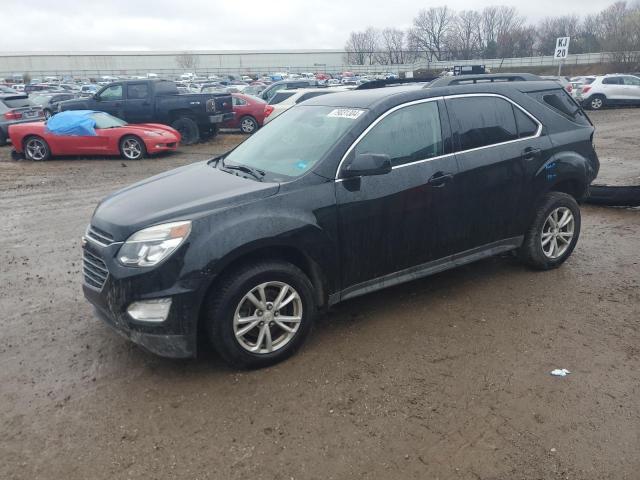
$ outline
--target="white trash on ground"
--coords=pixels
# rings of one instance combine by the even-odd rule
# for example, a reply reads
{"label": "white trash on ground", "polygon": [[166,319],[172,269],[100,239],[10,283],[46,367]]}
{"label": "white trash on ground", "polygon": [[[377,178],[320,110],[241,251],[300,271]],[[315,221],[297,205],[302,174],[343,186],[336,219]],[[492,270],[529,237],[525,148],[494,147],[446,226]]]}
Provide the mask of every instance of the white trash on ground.
{"label": "white trash on ground", "polygon": [[552,376],[559,376],[564,377],[571,373],[569,370],[562,368],[564,369],[556,369],[550,372]]}

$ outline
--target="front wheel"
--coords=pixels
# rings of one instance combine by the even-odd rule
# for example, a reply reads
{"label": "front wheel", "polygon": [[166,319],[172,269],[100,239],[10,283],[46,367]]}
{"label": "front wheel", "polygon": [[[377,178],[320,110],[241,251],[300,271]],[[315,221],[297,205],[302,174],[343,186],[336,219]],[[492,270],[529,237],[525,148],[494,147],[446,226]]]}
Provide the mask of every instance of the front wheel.
{"label": "front wheel", "polygon": [[210,293],[204,314],[210,340],[221,357],[232,366],[242,368],[261,368],[281,361],[292,355],[302,344],[311,331],[316,311],[312,293],[312,284],[304,273],[292,264],[278,261],[266,261],[240,268],[219,282]]}
{"label": "front wheel", "polygon": [[37,161],[44,161],[49,159],[51,155],[49,147],[47,143],[43,138],[36,136],[32,136],[25,139],[24,144],[24,152],[25,156],[28,160]]}
{"label": "front wheel", "polygon": [[127,160],[138,160],[143,158],[146,154],[146,148],[144,142],[136,136],[129,135],[122,138],[120,142],[120,151],[123,158]]}
{"label": "front wheel", "polygon": [[566,261],[573,251],[578,241],[581,225],[581,216],[579,207],[575,199],[567,194],[559,192],[550,192],[542,198],[531,225],[526,233],[524,242],[519,252],[520,258],[531,267],[542,270],[556,268]]}

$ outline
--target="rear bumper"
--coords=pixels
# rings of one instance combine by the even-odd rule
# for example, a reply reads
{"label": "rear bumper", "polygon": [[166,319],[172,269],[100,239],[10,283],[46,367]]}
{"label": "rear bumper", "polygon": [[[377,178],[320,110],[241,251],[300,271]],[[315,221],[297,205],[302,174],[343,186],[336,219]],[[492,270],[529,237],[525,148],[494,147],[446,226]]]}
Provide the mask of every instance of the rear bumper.
{"label": "rear bumper", "polygon": [[231,120],[233,120],[235,115],[233,112],[228,113],[212,115],[208,115],[209,123],[215,123],[213,124],[222,123]]}

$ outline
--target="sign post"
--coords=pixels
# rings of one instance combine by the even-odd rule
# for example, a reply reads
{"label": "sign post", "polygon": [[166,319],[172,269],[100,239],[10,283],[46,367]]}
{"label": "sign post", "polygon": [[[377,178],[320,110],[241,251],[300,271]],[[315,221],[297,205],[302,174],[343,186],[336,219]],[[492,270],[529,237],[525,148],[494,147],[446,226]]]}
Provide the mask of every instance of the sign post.
{"label": "sign post", "polygon": [[556,41],[556,46],[554,56],[555,59],[559,60],[558,76],[561,76],[561,71],[563,62],[567,58],[569,49],[570,37],[559,37]]}

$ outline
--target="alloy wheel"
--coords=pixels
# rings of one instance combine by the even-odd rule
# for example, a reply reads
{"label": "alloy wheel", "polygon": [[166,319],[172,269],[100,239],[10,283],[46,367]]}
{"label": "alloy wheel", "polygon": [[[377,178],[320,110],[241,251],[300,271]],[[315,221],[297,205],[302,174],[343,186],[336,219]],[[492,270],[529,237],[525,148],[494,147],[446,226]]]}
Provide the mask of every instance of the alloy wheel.
{"label": "alloy wheel", "polygon": [[303,311],[302,299],[298,293],[292,286],[282,282],[272,281],[258,285],[250,290],[240,301],[235,311],[233,322],[233,330],[237,341],[243,349],[255,354],[268,354],[281,349],[292,341],[299,329],[302,321]]}
{"label": "alloy wheel", "polygon": [[122,149],[123,153],[127,159],[134,160],[140,158],[142,153],[142,149],[138,140],[131,138],[127,139],[123,142]]}
{"label": "alloy wheel", "polygon": [[555,209],[550,213],[545,222],[542,229],[541,240],[541,244],[543,252],[547,258],[554,259],[560,258],[569,248],[574,236],[575,221],[574,216],[570,209],[566,207],[560,207]]}
{"label": "alloy wheel", "polygon": [[591,107],[594,109],[599,109],[603,106],[603,102],[601,98],[597,97],[591,100]]}
{"label": "alloy wheel", "polygon": [[42,160],[46,157],[47,148],[45,144],[42,140],[35,138],[31,138],[27,143],[25,147],[27,151],[28,156],[33,160],[38,161]]}
{"label": "alloy wheel", "polygon": [[256,127],[255,123],[252,119],[246,118],[248,119],[244,119],[241,123],[241,129],[243,133],[249,133],[247,134],[253,133]]}

